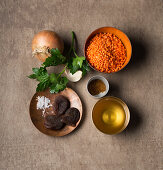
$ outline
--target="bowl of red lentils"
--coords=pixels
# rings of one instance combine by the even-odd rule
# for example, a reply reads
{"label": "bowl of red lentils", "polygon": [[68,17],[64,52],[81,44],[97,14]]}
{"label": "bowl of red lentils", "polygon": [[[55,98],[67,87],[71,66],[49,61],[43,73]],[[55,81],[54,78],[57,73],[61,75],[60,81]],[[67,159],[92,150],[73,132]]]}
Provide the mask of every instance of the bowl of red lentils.
{"label": "bowl of red lentils", "polygon": [[98,29],[97,29],[90,34],[87,39],[85,43],[84,52],[84,54],[90,66],[97,71],[107,73],[112,73],[117,72],[121,70],[127,65],[130,60],[132,52],[132,48],[131,43],[129,39],[126,34],[119,30],[115,28],[111,27],[103,27]]}

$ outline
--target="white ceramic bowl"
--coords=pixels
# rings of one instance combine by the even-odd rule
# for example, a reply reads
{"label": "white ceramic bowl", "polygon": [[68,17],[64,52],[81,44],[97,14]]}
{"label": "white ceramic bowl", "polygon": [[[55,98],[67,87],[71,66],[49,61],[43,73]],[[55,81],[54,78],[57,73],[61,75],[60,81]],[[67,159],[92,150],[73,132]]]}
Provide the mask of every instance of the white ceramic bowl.
{"label": "white ceramic bowl", "polygon": [[[93,76],[93,77],[89,79],[87,83],[87,87],[85,88],[87,88],[87,92],[93,97],[95,98],[99,98],[103,97],[108,93],[109,89],[109,84],[107,80],[105,80],[107,79],[102,76]],[[107,89],[103,92],[98,94],[99,95],[94,95],[90,94],[89,89],[88,91],[88,86],[91,81],[96,79],[99,79],[100,80],[105,84],[106,88]]]}

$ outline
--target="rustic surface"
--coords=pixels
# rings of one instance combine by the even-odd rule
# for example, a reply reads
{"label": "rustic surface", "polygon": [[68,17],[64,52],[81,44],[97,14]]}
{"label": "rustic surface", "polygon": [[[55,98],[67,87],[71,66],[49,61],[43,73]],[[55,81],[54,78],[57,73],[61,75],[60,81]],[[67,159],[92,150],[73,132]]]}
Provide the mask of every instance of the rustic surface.
{"label": "rustic surface", "polygon": [[[162,0],[121,0],[108,1],[104,0],[89,0],[85,1],[59,0],[0,0],[0,50],[1,54],[0,61],[1,68],[0,81],[0,92],[1,96],[0,103],[1,108],[0,127],[0,170],[9,169],[15,170],[32,169],[47,170],[51,169],[62,170],[109,170],[162,170],[163,154],[162,150],[163,146],[162,124],[163,118],[162,114],[163,92],[162,88],[163,82],[163,21],[163,4]],[[84,118],[78,129],[68,136],[56,138],[47,136],[39,132],[32,123],[29,116],[29,104],[32,97],[35,92],[36,82],[25,77],[31,73],[31,68],[41,65],[37,59],[31,57],[31,44],[32,38],[39,30],[48,29],[54,30],[61,35],[67,45],[71,38],[70,31],[75,30],[78,40],[79,54],[83,55],[83,48],[85,40],[91,31],[101,26],[112,26],[122,30],[130,37],[133,47],[133,51],[132,60],[126,68],[118,73],[104,76],[109,80],[111,88],[109,94],[114,96],[119,97],[127,103],[131,112],[131,121],[126,131],[118,135],[112,136],[108,136],[101,133],[94,127],[91,118],[91,109],[97,100],[90,97],[86,90],[86,82],[91,76],[99,73],[91,71],[87,76],[78,83],[68,85],[73,88],[80,96],[84,106]]]}

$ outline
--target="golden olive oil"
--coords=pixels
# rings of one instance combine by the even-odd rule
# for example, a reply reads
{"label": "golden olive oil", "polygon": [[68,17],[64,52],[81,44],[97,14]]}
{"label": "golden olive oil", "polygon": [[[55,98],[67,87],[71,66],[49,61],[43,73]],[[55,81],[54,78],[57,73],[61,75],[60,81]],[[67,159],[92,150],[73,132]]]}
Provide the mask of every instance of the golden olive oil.
{"label": "golden olive oil", "polygon": [[97,102],[93,110],[93,120],[95,124],[98,129],[105,133],[112,134],[118,133],[124,126],[126,120],[126,116],[124,108],[122,104],[114,99],[112,100],[107,100],[107,98],[105,98],[98,102]]}

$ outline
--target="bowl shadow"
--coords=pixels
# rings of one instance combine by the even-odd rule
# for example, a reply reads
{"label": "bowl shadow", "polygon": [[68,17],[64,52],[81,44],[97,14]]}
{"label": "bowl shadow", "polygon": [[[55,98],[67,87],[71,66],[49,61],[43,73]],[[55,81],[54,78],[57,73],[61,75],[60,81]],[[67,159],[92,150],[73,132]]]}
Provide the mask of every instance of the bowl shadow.
{"label": "bowl shadow", "polygon": [[120,98],[121,98],[120,95],[121,97],[120,93],[120,89],[118,85],[114,82],[113,83],[110,79],[108,82],[109,82],[109,90],[106,96],[114,96]]}
{"label": "bowl shadow", "polygon": [[[130,111],[130,120],[128,125],[124,131],[117,135],[122,135],[126,134],[129,135],[133,133],[136,133],[140,129],[143,122],[144,121],[142,115],[138,109],[132,104],[130,102],[126,102],[127,105]],[[110,81],[111,83],[110,89],[108,95],[109,96],[113,96],[117,97],[121,99],[122,98],[123,100],[123,98],[120,93],[120,89],[118,85],[115,83]]]}
{"label": "bowl shadow", "polygon": [[63,55],[66,56],[67,56],[69,50],[71,46],[71,41],[67,40],[64,40],[64,48]]}
{"label": "bowl shadow", "polygon": [[131,36],[130,39],[132,47],[132,55],[130,60],[126,67],[121,70],[120,73],[122,73],[127,70],[129,70],[131,72],[135,70],[136,70],[144,68],[144,64],[145,64],[147,60],[148,50],[149,52],[148,48],[148,44],[146,40],[134,37]]}
{"label": "bowl shadow", "polygon": [[125,130],[120,134],[124,135],[122,134],[130,135],[134,133],[134,134],[138,132],[140,129],[142,125],[144,120],[143,119],[142,115],[141,114],[136,107],[132,106],[133,105],[128,105],[130,112],[130,120],[128,125]]}

